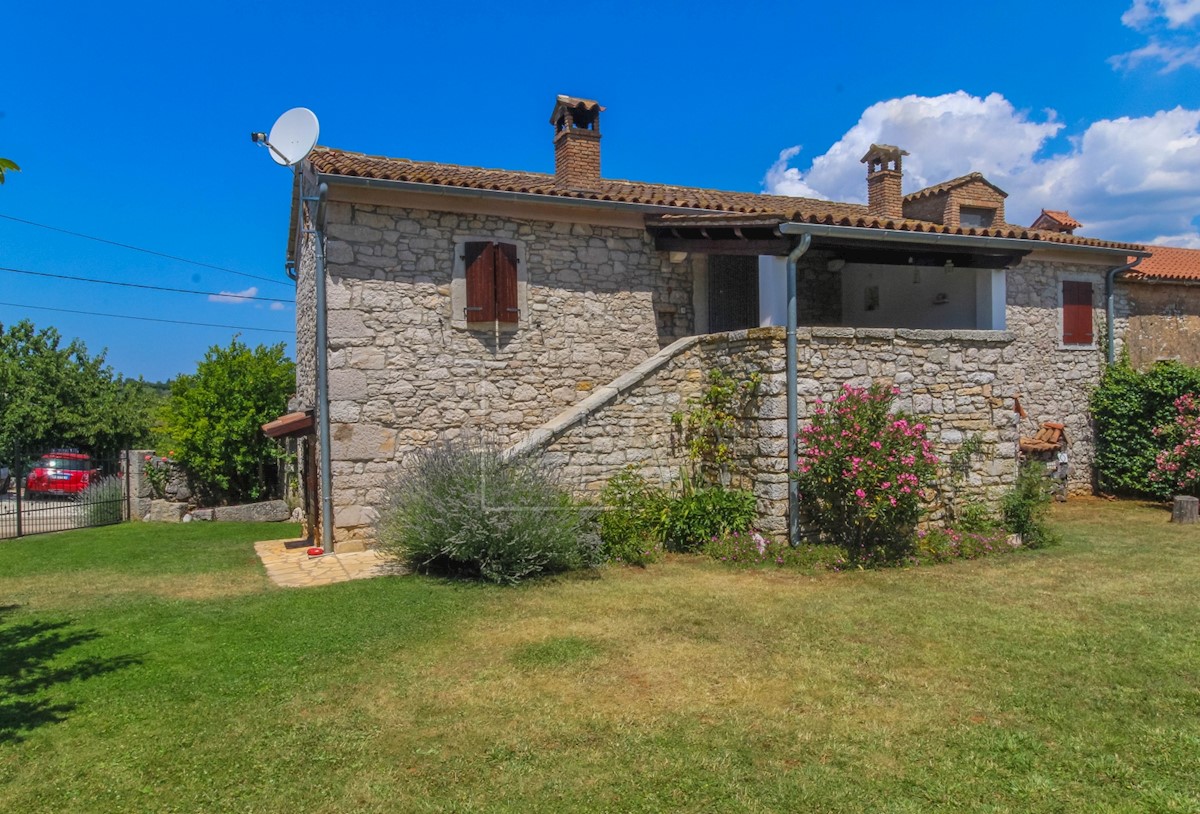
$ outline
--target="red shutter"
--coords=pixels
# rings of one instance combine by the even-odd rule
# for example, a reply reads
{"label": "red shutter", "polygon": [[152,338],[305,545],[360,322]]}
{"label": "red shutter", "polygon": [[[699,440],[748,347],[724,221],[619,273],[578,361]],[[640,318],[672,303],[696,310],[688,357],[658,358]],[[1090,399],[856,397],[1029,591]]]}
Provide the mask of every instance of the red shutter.
{"label": "red shutter", "polygon": [[496,317],[500,322],[518,323],[520,315],[518,303],[517,268],[517,248],[511,244],[495,244],[495,267]]}
{"label": "red shutter", "polygon": [[1063,281],[1063,343],[1074,345],[1090,345],[1094,343],[1092,320],[1093,289],[1091,282]]}
{"label": "red shutter", "polygon": [[491,322],[496,319],[495,302],[495,251],[492,243],[480,242],[465,243],[464,263],[466,270],[467,303],[465,317],[467,322]]}

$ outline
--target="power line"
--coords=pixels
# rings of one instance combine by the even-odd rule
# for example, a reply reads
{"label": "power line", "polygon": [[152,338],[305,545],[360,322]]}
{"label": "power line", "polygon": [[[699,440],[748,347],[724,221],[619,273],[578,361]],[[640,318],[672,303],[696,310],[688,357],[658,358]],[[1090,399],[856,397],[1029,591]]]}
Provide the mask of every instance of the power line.
{"label": "power line", "polygon": [[236,298],[238,300],[252,300],[293,304],[295,300],[244,295],[231,292],[213,292],[157,286],[145,284],[111,281],[71,275],[46,273],[6,267],[0,267],[0,271],[48,278],[69,280],[108,285],[175,293],[180,293],[218,297]]}
{"label": "power line", "polygon": [[277,329],[186,321],[89,311],[66,309],[7,302],[0,302],[0,306],[7,306],[19,308],[94,316],[183,325],[276,333],[291,334],[291,330]]}
{"label": "power line", "polygon": [[268,282],[279,285],[291,285],[291,283],[272,278],[262,277],[215,265],[189,259],[131,245],[40,223],[35,222],[0,213],[0,218],[77,237],[94,241],[176,261],[252,279]]}

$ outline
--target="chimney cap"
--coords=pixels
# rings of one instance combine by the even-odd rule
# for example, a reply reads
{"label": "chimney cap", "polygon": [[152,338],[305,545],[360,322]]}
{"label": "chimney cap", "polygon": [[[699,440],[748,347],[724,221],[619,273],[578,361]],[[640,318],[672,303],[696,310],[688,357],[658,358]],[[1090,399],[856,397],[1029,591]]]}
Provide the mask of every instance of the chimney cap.
{"label": "chimney cap", "polygon": [[860,163],[866,163],[874,159],[897,159],[902,156],[909,156],[908,152],[894,145],[872,143],[866,154],[860,159]]}
{"label": "chimney cap", "polygon": [[564,109],[577,110],[593,113],[603,112],[607,109],[594,100],[559,94],[556,98],[556,103],[550,118],[550,124],[556,124]]}

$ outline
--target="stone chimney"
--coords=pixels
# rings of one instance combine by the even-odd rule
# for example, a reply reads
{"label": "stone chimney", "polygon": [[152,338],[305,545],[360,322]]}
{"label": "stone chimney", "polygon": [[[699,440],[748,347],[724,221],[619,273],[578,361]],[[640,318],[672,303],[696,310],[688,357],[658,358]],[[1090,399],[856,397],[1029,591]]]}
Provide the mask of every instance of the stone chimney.
{"label": "stone chimney", "polygon": [[549,121],[555,128],[555,167],[556,183],[564,187],[588,189],[595,187],[600,180],[600,113],[605,110],[597,101],[559,95]]}
{"label": "stone chimney", "polygon": [[868,209],[870,214],[880,218],[898,220],[903,218],[902,170],[901,161],[902,156],[910,155],[905,151],[893,145],[872,144],[867,153],[862,157],[861,162],[867,164]]}

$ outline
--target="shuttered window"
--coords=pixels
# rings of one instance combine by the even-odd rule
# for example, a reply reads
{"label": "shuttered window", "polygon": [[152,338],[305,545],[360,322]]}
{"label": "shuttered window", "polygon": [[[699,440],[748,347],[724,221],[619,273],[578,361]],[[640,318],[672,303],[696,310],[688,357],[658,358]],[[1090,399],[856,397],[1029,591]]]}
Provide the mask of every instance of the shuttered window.
{"label": "shuttered window", "polygon": [[1067,345],[1090,345],[1094,344],[1092,312],[1093,288],[1091,282],[1063,281],[1062,295],[1063,309],[1062,313],[1063,333],[1062,342]]}
{"label": "shuttered window", "polygon": [[466,284],[466,297],[465,318],[468,323],[498,322],[505,323],[517,323],[519,319],[517,268],[517,251],[515,245],[496,242],[469,242],[464,245],[464,261]]}

